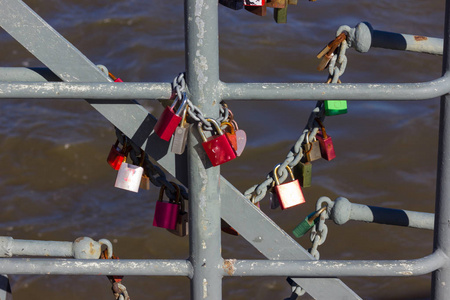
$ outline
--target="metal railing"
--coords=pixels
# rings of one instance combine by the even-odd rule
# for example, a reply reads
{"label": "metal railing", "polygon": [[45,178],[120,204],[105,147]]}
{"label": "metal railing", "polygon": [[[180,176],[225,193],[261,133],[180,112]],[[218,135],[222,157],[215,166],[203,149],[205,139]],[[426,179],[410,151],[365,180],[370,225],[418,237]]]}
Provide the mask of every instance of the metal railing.
{"label": "metal railing", "polygon": [[[326,260],[317,261],[304,249],[220,175],[220,168],[208,166],[205,156],[193,151],[200,139],[194,128],[188,137],[188,152],[180,156],[167,151],[167,144],[152,133],[156,119],[133,99],[168,99],[171,94],[171,83],[129,83],[113,84],[107,76],[20,0],[0,0],[0,24],[7,32],[47,66],[47,71],[19,68],[2,68],[0,74],[0,98],[86,98],[90,104],[189,190],[189,260],[107,260],[22,258],[0,258],[0,274],[150,275],[185,276],[191,280],[191,299],[222,299],[222,277],[227,276],[291,276],[294,282],[316,299],[361,299],[338,278],[346,276],[414,276],[432,272],[432,293],[434,299],[446,299],[450,293],[450,270],[449,263],[450,243],[448,223],[450,219],[450,171],[449,71],[450,0],[447,1],[443,55],[443,76],[430,82],[405,84],[348,84],[333,85],[313,83],[225,83],[220,81],[218,69],[218,4],[216,0],[185,0],[186,51],[186,75],[189,99],[208,116],[218,117],[220,100],[319,100],[336,99],[359,100],[418,100],[441,96],[438,176],[434,230],[434,252],[420,259],[383,261],[377,260],[358,261]],[[223,259],[221,255],[220,218],[230,224],[251,244],[269,260],[249,260]],[[42,82],[54,80],[54,75],[64,82]],[[248,222],[257,222],[260,226],[248,226]],[[396,49],[412,50],[407,47],[395,46]],[[411,44],[409,37],[404,37],[406,45]],[[381,36],[383,32],[374,32],[374,36]]]}

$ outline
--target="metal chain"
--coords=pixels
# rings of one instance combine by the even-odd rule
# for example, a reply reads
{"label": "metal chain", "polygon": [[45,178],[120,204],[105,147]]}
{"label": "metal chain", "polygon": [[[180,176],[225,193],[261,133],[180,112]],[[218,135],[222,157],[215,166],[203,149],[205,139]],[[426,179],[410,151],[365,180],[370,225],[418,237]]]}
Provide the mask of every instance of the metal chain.
{"label": "metal chain", "polygon": [[[280,183],[287,179],[288,173],[286,166],[292,168],[298,164],[303,157],[302,145],[307,142],[306,137],[310,139],[314,138],[317,132],[320,128],[319,124],[314,120],[317,118],[323,123],[325,119],[323,101],[318,101],[310,115],[307,124],[302,133],[294,145],[290,150],[285,159],[278,169],[279,181]],[[344,40],[335,51],[339,54],[333,56],[328,66],[330,77],[332,78],[331,83],[338,83],[339,77],[344,74],[347,64],[346,51],[349,47],[345,39]],[[273,171],[270,171],[267,175],[265,180],[261,183],[253,186],[246,190],[244,194],[249,200],[254,196],[254,201],[257,202],[261,201],[266,195],[268,190],[272,189],[275,184],[275,181]],[[336,36],[347,30],[346,26],[341,26],[338,30]]]}
{"label": "metal chain", "polygon": [[[187,112],[190,118],[195,122],[202,122],[204,130],[210,131],[214,130],[213,124],[206,120],[210,117],[205,117],[201,110],[196,106],[187,98],[187,106],[188,104]],[[172,87],[173,91],[172,95],[173,99],[176,95],[180,100],[182,97],[182,93],[186,92],[185,73],[181,73],[173,80]],[[226,104],[222,100],[219,114],[219,118],[215,119],[219,124],[228,119],[229,117],[229,112]],[[191,120],[187,120],[188,123],[193,123]]]}
{"label": "metal chain", "polygon": [[116,300],[129,300],[131,299],[129,295],[125,286],[120,282],[114,282],[112,286],[112,290]]}

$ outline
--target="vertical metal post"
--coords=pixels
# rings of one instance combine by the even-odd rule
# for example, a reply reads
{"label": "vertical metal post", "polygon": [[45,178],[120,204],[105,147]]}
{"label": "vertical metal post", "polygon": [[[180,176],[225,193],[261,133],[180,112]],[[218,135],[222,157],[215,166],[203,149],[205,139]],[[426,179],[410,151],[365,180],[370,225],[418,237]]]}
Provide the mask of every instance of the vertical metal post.
{"label": "vertical metal post", "polygon": [[[194,270],[194,274],[191,280],[191,299],[222,299],[222,285],[221,268],[222,263],[221,250],[220,211],[220,192],[219,187],[220,167],[212,167],[199,142],[199,135],[194,125],[189,136],[188,145],[188,174],[190,226],[190,257]],[[213,0],[185,0],[186,72],[186,79],[190,100],[201,109],[205,116],[216,118],[219,112],[220,102],[218,90],[219,77],[218,21],[218,2]]]}
{"label": "vertical metal post", "polygon": [[[434,251],[439,250],[444,252],[448,256],[450,256],[450,168],[450,95],[446,94],[441,97],[440,106],[440,120],[437,177],[434,237]],[[445,266],[433,272],[432,279],[432,298],[438,300],[447,299],[450,294],[450,265],[448,261]],[[443,73],[450,72],[450,11],[450,0],[446,1],[445,23],[443,61]]]}

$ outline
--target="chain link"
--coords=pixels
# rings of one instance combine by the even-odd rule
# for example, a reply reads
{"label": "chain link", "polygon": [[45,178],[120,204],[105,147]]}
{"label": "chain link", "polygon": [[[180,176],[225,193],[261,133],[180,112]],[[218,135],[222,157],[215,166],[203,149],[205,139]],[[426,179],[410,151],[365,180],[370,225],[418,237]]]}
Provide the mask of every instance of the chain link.
{"label": "chain link", "polygon": [[[189,116],[192,121],[186,120],[190,123],[197,122],[202,122],[203,126],[201,127],[205,130],[210,131],[214,130],[212,123],[206,120],[210,117],[205,117],[201,110],[196,106],[187,98],[187,106],[188,104],[187,112]],[[181,73],[173,80],[172,87],[173,91],[172,95],[173,99],[176,95],[180,100],[182,97],[182,93],[186,92],[186,88],[185,73]],[[226,121],[229,117],[229,112],[226,104],[222,100],[221,104],[222,104],[219,110],[219,116],[216,120],[218,124],[222,123],[225,119]]]}

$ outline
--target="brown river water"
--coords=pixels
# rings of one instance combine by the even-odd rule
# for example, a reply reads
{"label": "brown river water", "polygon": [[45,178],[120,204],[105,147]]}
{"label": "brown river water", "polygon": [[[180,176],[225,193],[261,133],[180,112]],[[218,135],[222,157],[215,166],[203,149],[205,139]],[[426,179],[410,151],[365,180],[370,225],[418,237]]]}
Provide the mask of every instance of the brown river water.
{"label": "brown river water", "polygon": [[[188,258],[188,238],[179,238],[152,226],[153,212],[159,189],[155,188],[135,194],[114,188],[116,173],[104,162],[115,137],[113,126],[83,100],[4,100],[0,101],[0,166],[0,234],[22,239],[72,241],[81,236],[110,239],[114,244],[114,252],[121,258],[147,259],[154,258]],[[312,187],[303,189],[308,203],[285,211],[270,209],[268,199],[261,201],[261,207],[278,225],[289,233],[295,225],[314,209],[316,200],[321,196],[335,197],[344,196],[354,203],[427,212],[434,212],[438,131],[439,99],[420,101],[351,101],[347,114],[326,118],[327,133],[333,137],[337,158],[329,162],[322,160],[314,163]],[[226,82],[325,82],[328,72],[316,70],[318,62],[315,56],[334,36],[339,25],[353,26],[362,21],[369,21],[374,29],[436,37],[443,37],[444,1],[369,1],[318,0],[313,3],[303,0],[288,9],[288,24],[275,24],[269,11],[266,17],[256,16],[244,10],[235,11],[219,6],[221,79]],[[125,81],[150,82],[169,82],[184,69],[184,43],[183,4],[179,1],[109,0],[27,0],[27,4],[96,64],[102,64]],[[267,101],[263,102],[229,101],[241,129],[247,131],[248,143],[242,156],[222,166],[222,175],[242,191],[262,181],[277,163],[281,162],[299,136],[315,103],[311,101]],[[339,226],[328,220],[328,239],[319,248],[321,259],[418,259],[432,252],[432,231],[383,225],[352,222]],[[375,48],[364,54],[349,49],[347,70],[341,78],[343,82],[421,82],[438,78],[441,73],[441,57]],[[102,276],[24,276],[11,276],[14,299],[113,299],[108,280]],[[364,299],[430,299],[430,275],[410,278],[341,278],[345,283]],[[223,278],[223,299],[284,299],[290,295],[290,288],[283,277]],[[189,282],[188,278],[128,276],[123,281],[133,299],[189,299]],[[3,31],[0,31],[0,62],[2,67],[34,67],[43,65]],[[262,259],[261,254],[242,238],[222,233],[222,255],[226,258]],[[141,101],[145,107],[159,115],[161,108],[157,102]],[[306,236],[298,240],[305,249],[312,245]]]}

